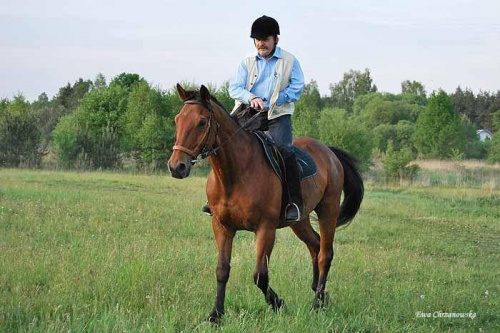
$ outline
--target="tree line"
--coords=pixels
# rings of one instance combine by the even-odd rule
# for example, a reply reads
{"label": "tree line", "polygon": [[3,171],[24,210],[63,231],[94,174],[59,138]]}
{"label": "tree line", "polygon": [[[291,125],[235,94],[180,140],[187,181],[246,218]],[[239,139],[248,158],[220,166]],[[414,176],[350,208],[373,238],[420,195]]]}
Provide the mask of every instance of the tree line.
{"label": "tree line", "polygon": [[[175,89],[163,90],[150,84],[138,74],[122,73],[108,83],[101,73],[93,81],[80,79],[61,87],[52,100],[44,93],[31,103],[21,94],[0,101],[0,165],[12,167],[40,167],[47,164],[65,168],[90,169],[118,169],[130,166],[140,169],[164,169],[174,141],[175,131],[173,120],[181,105]],[[351,70],[345,73],[341,81],[330,85],[330,96],[321,96],[316,81],[306,84],[302,97],[296,104],[293,122],[294,136],[309,136],[351,152],[368,166],[373,157],[381,158],[387,169],[395,173],[412,172],[407,166],[408,162],[418,156],[425,158],[475,158],[500,161],[500,132],[495,133],[491,142],[479,142],[476,129],[487,129],[493,132],[500,130],[500,90],[495,93],[485,92],[473,93],[470,89],[458,87],[454,93],[448,94],[441,90],[432,92],[429,96],[421,82],[407,80],[401,83],[401,93],[379,93],[369,70],[363,71]],[[235,102],[229,96],[227,82],[220,87],[210,86],[211,92],[229,111]],[[186,87],[195,88],[193,84],[183,82]]]}

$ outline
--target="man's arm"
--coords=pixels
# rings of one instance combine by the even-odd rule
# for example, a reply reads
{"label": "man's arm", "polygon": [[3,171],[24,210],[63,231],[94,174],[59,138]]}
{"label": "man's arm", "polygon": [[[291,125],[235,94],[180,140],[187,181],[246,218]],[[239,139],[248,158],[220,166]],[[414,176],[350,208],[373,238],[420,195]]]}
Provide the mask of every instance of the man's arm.
{"label": "man's arm", "polygon": [[243,60],[239,66],[236,74],[230,82],[229,87],[229,93],[230,97],[243,103],[248,104],[250,100],[253,95],[247,90],[246,91],[246,86],[248,74],[248,70]]}
{"label": "man's arm", "polygon": [[290,84],[284,89],[279,92],[278,98],[276,104],[280,106],[285,103],[289,103],[297,101],[301,96],[304,86],[304,78],[302,70],[299,63],[295,57],[294,61],[290,80]]}

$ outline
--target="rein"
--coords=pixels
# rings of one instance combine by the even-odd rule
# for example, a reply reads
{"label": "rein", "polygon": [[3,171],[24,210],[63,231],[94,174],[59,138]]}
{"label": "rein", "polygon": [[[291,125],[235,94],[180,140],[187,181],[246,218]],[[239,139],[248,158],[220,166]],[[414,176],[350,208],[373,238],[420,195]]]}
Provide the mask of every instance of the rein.
{"label": "rein", "polygon": [[210,111],[210,117],[207,125],[208,129],[204,139],[205,142],[201,151],[197,154],[192,150],[180,145],[174,145],[172,150],[179,150],[186,153],[194,158],[191,162],[192,165],[201,161],[202,160],[207,158],[211,155],[217,155],[217,151],[220,149],[236,135],[250,123],[258,117],[264,111],[262,110],[259,111],[247,121],[236,131],[228,138],[221,143],[221,144],[214,148],[207,150],[207,147],[211,130],[212,124],[212,120],[214,120],[216,124],[216,131],[214,141],[215,143],[215,138],[217,138],[218,132],[220,125],[215,118],[213,107],[211,103],[206,104],[198,101],[192,100],[188,100],[183,102],[183,104],[197,104],[202,106],[206,108]]}

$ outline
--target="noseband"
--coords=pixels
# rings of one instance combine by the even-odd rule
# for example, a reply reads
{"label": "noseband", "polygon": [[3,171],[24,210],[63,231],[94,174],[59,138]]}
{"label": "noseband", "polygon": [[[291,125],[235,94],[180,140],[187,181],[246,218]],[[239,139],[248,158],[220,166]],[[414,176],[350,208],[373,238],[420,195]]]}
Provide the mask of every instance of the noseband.
{"label": "noseband", "polygon": [[204,159],[211,155],[216,155],[217,148],[212,147],[211,149],[208,149],[209,139],[212,127],[212,121],[216,121],[214,143],[217,136],[220,125],[215,119],[213,107],[210,102],[206,103],[194,100],[188,100],[183,102],[183,105],[190,104],[195,104],[200,105],[206,108],[210,111],[210,115],[208,120],[206,133],[204,139],[203,138],[204,143],[202,149],[197,153],[192,150],[180,145],[174,145],[172,150],[179,150],[186,153],[195,159],[190,162],[193,164],[199,162],[198,156],[202,155],[201,156],[200,160]]}

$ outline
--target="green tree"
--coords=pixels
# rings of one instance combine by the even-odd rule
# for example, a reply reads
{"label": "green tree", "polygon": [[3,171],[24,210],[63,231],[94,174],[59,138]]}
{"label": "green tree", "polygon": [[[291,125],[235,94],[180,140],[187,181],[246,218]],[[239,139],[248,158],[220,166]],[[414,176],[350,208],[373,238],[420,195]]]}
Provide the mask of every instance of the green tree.
{"label": "green tree", "polygon": [[488,161],[492,163],[496,162],[500,162],[500,110],[495,112],[492,115],[492,122],[493,128],[497,130],[497,132],[493,134],[491,141],[491,142],[487,143],[489,144],[488,157]]}
{"label": "green tree", "polygon": [[32,103],[31,106],[32,110],[36,110],[49,106],[50,103],[47,94],[44,92],[38,96],[37,100]]}
{"label": "green tree", "polygon": [[123,118],[123,123],[124,133],[122,141],[126,150],[140,160],[141,164],[145,164],[155,169],[167,166],[163,163],[171,152],[175,130],[173,123],[173,111],[168,98],[165,98],[165,94],[158,89],[152,89],[147,82],[140,82],[130,93],[126,112]]}
{"label": "green tree", "polygon": [[81,143],[81,138],[84,136],[78,123],[77,115],[71,114],[61,118],[53,132],[52,131],[54,153],[57,155],[59,164],[64,167],[69,168],[74,167],[80,153],[85,153],[85,149]]}
{"label": "green tree", "polygon": [[[69,166],[83,165],[93,168],[115,168],[120,166],[119,149],[119,142],[122,132],[121,119],[127,107],[128,89],[117,84],[105,89],[93,90],[84,96],[78,108],[69,119],[56,126],[54,137],[55,147],[61,162]],[[75,131],[74,138],[69,131]],[[60,130],[60,126],[66,126]]]}
{"label": "green tree", "polygon": [[333,145],[341,148],[349,152],[359,159],[359,160],[364,167],[367,167],[370,163],[371,152],[373,147],[373,142],[370,138],[368,130],[354,117],[349,117],[347,112],[345,110],[337,108],[327,108],[322,111],[319,123],[320,140],[328,145]]}
{"label": "green tree", "polygon": [[228,112],[231,112],[235,104],[235,100],[231,98],[229,94],[229,81],[225,81],[222,86],[215,91],[214,95],[216,98],[224,107]]}
{"label": "green tree", "polygon": [[495,131],[500,131],[500,109],[492,113],[492,126]]}
{"label": "green tree", "polygon": [[138,74],[132,73],[126,73],[124,72],[113,78],[109,85],[110,88],[114,87],[118,87],[127,89],[131,89],[137,84],[141,82],[145,81],[143,77],[142,79]]}
{"label": "green tree", "polygon": [[373,129],[373,136],[375,147],[382,152],[386,152],[389,142],[393,142],[393,147],[396,151],[400,151],[404,147],[409,147],[413,151],[414,147],[413,146],[412,138],[415,128],[415,124],[408,121],[399,121],[396,125],[390,124],[382,124],[378,126]]}
{"label": "green tree", "polygon": [[318,85],[313,79],[311,82],[305,85],[302,96],[295,104],[295,108],[293,116],[293,132],[295,137],[304,136],[311,137],[319,139],[318,123],[319,121],[320,113],[323,107],[323,101],[320,95]]}
{"label": "green tree", "polygon": [[369,69],[366,68],[364,72],[353,70],[351,70],[345,73],[342,80],[335,84],[330,84],[331,99],[333,106],[345,109],[350,113],[352,110],[353,104],[356,98],[373,92],[377,92],[377,87],[373,82]]}
{"label": "green tree", "polygon": [[383,95],[378,95],[370,100],[361,111],[361,116],[363,120],[368,128],[374,128],[382,124],[395,124],[402,120],[411,121],[415,121],[417,116],[420,112],[421,106],[414,104],[410,104],[400,100],[391,101],[386,99]]}
{"label": "green tree", "polygon": [[477,133],[477,128],[467,116],[461,115],[461,120],[464,127],[466,141],[464,153],[464,158],[469,159],[483,159],[487,158],[488,152],[488,147],[491,142],[481,142]]}
{"label": "green tree", "polygon": [[3,100],[1,104],[0,109],[0,165],[16,167],[19,166],[38,166],[41,161],[41,153],[39,147],[40,134],[37,125],[36,119],[33,113],[30,109],[30,105],[22,94],[18,94],[12,101]]}
{"label": "green tree", "polygon": [[72,85],[68,82],[66,86],[61,87],[58,92],[54,99],[54,103],[57,105],[60,105],[71,112],[75,110],[79,106],[80,102],[85,95],[89,92],[93,84],[92,81],[88,80],[84,81],[81,77]]}
{"label": "green tree", "polygon": [[476,98],[473,92],[467,87],[464,91],[459,85],[451,96],[454,106],[455,110],[458,114],[467,116],[475,125],[479,127],[480,125],[477,113]]}
{"label": "green tree", "polygon": [[60,88],[56,96],[55,95],[55,100],[56,104],[63,106],[65,108],[69,109],[71,104],[71,101],[70,101],[72,93],[72,88],[69,82],[68,81],[67,85]]}
{"label": "green tree", "polygon": [[94,80],[93,85],[93,89],[100,89],[107,88],[107,85],[105,76],[101,73],[99,73]]}
{"label": "green tree", "polygon": [[45,155],[49,153],[51,141],[52,141],[52,133],[58,123],[63,116],[69,112],[61,105],[52,105],[50,104],[45,106],[34,111],[34,114],[36,118],[38,128],[40,132],[40,149],[43,155]]}
{"label": "green tree", "polygon": [[490,144],[488,155],[488,161],[492,163],[499,162],[500,162],[500,132],[496,132],[498,133],[493,134]]}
{"label": "green tree", "polygon": [[418,96],[426,98],[426,93],[425,88],[421,82],[415,81],[406,80],[401,83],[401,88],[402,94],[409,94]]}
{"label": "green tree", "polygon": [[427,157],[438,158],[449,158],[460,154],[464,152],[466,139],[464,127],[458,115],[454,110],[452,99],[443,91],[441,90],[432,94],[425,110],[419,117],[417,121],[414,136],[414,142],[416,147],[421,154]]}
{"label": "green tree", "polygon": [[0,114],[3,114],[1,113],[6,112],[7,108],[8,107],[10,103],[8,99],[7,98],[3,98],[1,99],[0,100]]}

